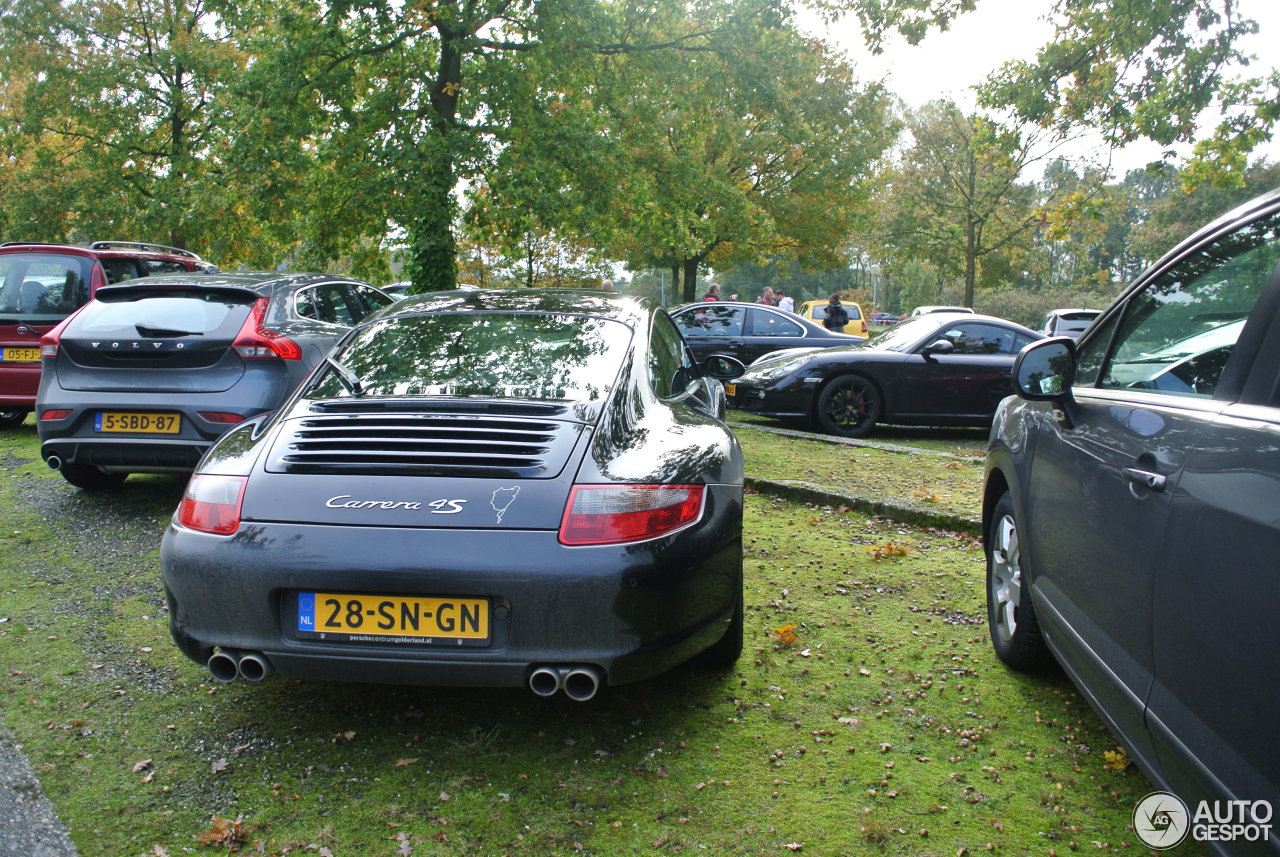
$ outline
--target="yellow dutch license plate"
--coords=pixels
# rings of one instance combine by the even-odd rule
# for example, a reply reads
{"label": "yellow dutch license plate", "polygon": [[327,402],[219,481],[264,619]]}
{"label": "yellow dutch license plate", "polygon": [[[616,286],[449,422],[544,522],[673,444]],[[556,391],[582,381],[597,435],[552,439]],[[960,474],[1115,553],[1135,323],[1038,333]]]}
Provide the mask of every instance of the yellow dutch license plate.
{"label": "yellow dutch license plate", "polygon": [[124,412],[103,412],[95,415],[94,422],[94,430],[98,432],[112,432],[158,434],[178,434],[181,428],[181,416],[176,414]]}
{"label": "yellow dutch license plate", "polygon": [[385,639],[400,642],[486,642],[490,637],[489,602],[484,598],[458,597],[426,597],[303,592],[298,595],[297,630],[306,636],[319,635],[358,642]]}
{"label": "yellow dutch license plate", "polygon": [[3,350],[3,360],[6,362],[40,362],[40,353],[39,348],[33,347],[5,347]]}
{"label": "yellow dutch license plate", "polygon": [[728,396],[736,396],[736,385],[732,384],[725,384],[725,391]]}

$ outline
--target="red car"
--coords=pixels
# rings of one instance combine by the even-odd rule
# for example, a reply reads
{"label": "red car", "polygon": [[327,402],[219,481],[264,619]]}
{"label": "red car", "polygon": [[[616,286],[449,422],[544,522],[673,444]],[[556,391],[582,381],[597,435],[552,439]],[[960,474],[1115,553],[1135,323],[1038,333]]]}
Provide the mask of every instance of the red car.
{"label": "red car", "polygon": [[99,287],[156,274],[218,270],[189,251],[139,242],[98,241],[86,246],[12,242],[0,244],[0,429],[20,425],[34,406],[41,368],[39,339],[67,316],[89,301]]}

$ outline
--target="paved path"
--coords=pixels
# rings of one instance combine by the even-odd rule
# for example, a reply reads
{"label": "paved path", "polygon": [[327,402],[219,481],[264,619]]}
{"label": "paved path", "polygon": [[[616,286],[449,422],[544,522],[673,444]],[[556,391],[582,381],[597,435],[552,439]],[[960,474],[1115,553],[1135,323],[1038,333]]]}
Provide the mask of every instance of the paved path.
{"label": "paved path", "polygon": [[75,857],[78,853],[66,830],[40,786],[33,770],[9,731],[0,722],[0,857]]}

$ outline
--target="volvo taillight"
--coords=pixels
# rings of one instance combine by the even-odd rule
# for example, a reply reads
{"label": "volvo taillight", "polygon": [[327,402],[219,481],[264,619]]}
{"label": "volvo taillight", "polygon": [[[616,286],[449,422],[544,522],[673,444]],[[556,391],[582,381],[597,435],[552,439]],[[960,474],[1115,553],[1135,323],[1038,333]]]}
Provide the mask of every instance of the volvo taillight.
{"label": "volvo taillight", "polygon": [[668,534],[696,522],[701,516],[704,497],[704,485],[576,485],[572,491],[561,523],[559,539],[565,545],[592,545],[621,543],[645,540]]}
{"label": "volvo taillight", "polygon": [[283,334],[267,329],[263,323],[269,302],[269,298],[259,298],[254,304],[232,346],[242,358],[251,359],[274,358],[299,360],[302,356],[302,350],[298,344]]}
{"label": "volvo taillight", "polygon": [[178,510],[178,524],[191,529],[218,534],[230,534],[235,532],[239,525],[242,500],[248,477],[207,474],[195,474],[190,478]]}

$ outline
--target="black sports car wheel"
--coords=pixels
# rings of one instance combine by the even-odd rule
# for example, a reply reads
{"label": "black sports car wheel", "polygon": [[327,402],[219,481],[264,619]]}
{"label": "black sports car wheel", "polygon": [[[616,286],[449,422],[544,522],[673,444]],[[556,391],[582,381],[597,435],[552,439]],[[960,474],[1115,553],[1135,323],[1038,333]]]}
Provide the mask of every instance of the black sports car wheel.
{"label": "black sports car wheel", "polygon": [[880,393],[872,381],[862,376],[852,375],[835,379],[825,387],[819,397],[816,412],[817,427],[825,433],[849,437],[862,437],[872,430],[880,416],[882,406]]}
{"label": "black sports car wheel", "polygon": [[986,540],[988,621],[991,639],[997,655],[1010,667],[1020,670],[1040,669],[1052,663],[1052,656],[1043,640],[1027,583],[1023,573],[1023,556],[1021,540],[1010,495],[1006,492],[997,503]]}

